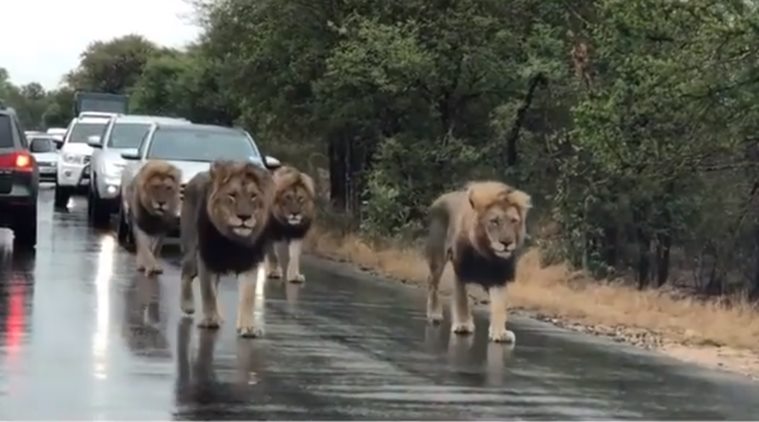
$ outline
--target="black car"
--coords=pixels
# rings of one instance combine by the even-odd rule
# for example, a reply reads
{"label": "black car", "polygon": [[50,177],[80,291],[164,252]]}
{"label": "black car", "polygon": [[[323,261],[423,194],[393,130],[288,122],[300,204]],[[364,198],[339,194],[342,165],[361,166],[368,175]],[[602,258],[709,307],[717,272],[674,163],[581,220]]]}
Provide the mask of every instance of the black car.
{"label": "black car", "polygon": [[32,249],[36,247],[37,233],[37,203],[39,184],[39,172],[36,160],[29,150],[27,140],[13,109],[6,107],[0,102],[0,227],[11,228],[14,233],[14,242],[16,246],[25,249]]}

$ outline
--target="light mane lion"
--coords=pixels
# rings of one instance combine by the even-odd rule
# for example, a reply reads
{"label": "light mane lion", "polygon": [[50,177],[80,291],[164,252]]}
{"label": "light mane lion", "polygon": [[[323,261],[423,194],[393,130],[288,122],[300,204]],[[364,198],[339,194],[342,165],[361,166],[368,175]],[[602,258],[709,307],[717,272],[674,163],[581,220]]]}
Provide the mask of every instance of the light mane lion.
{"label": "light mane lion", "polygon": [[166,235],[176,223],[181,201],[180,196],[181,172],[178,168],[167,162],[160,160],[150,160],[141,167],[126,189],[125,194],[129,218],[136,245],[136,256],[138,271],[144,271],[146,275],[162,273],[163,269],[158,262],[157,258],[160,254],[163,241]]}
{"label": "light mane lion", "polygon": [[256,283],[266,276],[263,262],[267,238],[266,232],[274,190],[272,179],[268,171],[252,163],[220,160],[212,163],[209,170],[198,174],[186,184],[180,221],[182,254],[181,287],[181,310],[187,314],[194,314],[194,302],[192,282],[195,277],[199,277],[203,315],[198,325],[204,328],[217,329],[222,321],[217,305],[217,286],[221,275],[232,273],[237,275],[239,296],[237,323],[237,333],[242,337],[255,337],[261,334],[261,330],[253,326],[253,308]]}
{"label": "light mane lion", "polygon": [[516,342],[514,333],[506,329],[506,285],[515,280],[516,252],[526,238],[526,218],[531,205],[531,199],[529,195],[508,185],[494,181],[469,182],[464,189],[446,193],[438,197],[429,208],[429,229],[426,248],[426,256],[429,266],[427,312],[428,320],[435,325],[443,320],[442,306],[438,296],[438,286],[447,261],[452,262],[455,275],[454,290],[451,307],[452,311],[452,331],[457,334],[468,334],[475,331],[466,289],[466,284],[478,284],[488,291],[490,298],[490,316],[489,339],[496,342]]}
{"label": "light mane lion", "polygon": [[302,241],[310,229],[315,216],[315,201],[316,193],[313,178],[291,166],[284,166],[277,169],[273,174],[273,178],[275,189],[275,197],[271,212],[268,234],[271,241],[267,246],[267,272],[270,278],[281,278],[283,273],[289,282],[304,282],[305,278],[300,270],[300,259],[302,252]]}

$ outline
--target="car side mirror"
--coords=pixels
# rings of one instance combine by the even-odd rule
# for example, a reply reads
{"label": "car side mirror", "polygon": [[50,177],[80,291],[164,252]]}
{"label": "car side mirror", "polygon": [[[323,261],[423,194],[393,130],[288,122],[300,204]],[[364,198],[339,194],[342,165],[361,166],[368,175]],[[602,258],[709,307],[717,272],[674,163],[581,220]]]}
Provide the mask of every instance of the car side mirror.
{"label": "car side mirror", "polygon": [[264,163],[266,167],[267,168],[272,170],[281,167],[281,162],[277,159],[273,157],[267,155],[264,159]]}
{"label": "car side mirror", "polygon": [[123,151],[120,154],[123,159],[128,160],[138,160],[141,158],[137,149],[127,149]]}
{"label": "car side mirror", "polygon": [[97,148],[101,148],[102,146],[101,141],[101,137],[97,135],[92,135],[87,138],[87,143],[90,147]]}
{"label": "car side mirror", "polygon": [[62,147],[64,142],[61,140],[55,139],[54,142],[56,146],[56,149],[60,150]]}

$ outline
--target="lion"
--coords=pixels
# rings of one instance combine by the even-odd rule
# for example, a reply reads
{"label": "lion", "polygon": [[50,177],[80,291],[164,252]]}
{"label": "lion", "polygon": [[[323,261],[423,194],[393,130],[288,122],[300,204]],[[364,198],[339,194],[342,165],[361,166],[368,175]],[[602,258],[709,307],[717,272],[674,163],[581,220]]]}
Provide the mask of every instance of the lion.
{"label": "lion", "polygon": [[185,188],[180,221],[180,238],[182,254],[181,283],[181,308],[184,314],[194,314],[194,302],[192,282],[195,277],[199,277],[203,315],[198,325],[202,328],[218,329],[222,321],[217,302],[217,288],[221,276],[230,273],[237,275],[239,295],[237,322],[237,332],[240,337],[258,337],[262,331],[253,326],[253,311],[256,282],[262,282],[266,275],[263,263],[267,238],[266,230],[274,195],[274,186],[270,172],[254,163],[222,160],[212,162],[209,170],[199,173],[189,181]]}
{"label": "lion", "polygon": [[166,235],[176,223],[177,216],[180,206],[181,171],[173,165],[165,161],[159,160],[150,160],[143,165],[126,188],[125,193],[125,201],[136,245],[136,256],[138,271],[144,271],[146,275],[163,273],[163,270],[157,259],[160,253],[163,241]]}
{"label": "lion", "polygon": [[275,197],[269,222],[269,230],[270,242],[267,246],[266,263],[268,277],[273,278],[281,278],[284,273],[288,282],[302,283],[306,280],[300,269],[300,259],[302,252],[302,242],[310,229],[315,215],[315,202],[316,194],[314,181],[310,176],[290,166],[282,166],[272,174],[275,188]]}
{"label": "lion", "polygon": [[531,197],[524,192],[498,181],[476,181],[469,183],[462,189],[442,194],[429,207],[429,227],[425,253],[430,272],[428,278],[427,318],[430,323],[437,324],[443,320],[443,311],[438,295],[439,283],[447,263],[451,260],[455,276],[454,291],[451,305],[452,313],[451,331],[456,334],[469,334],[474,332],[474,324],[467,296],[466,284],[478,284],[490,294],[490,316],[489,339],[493,341],[514,343],[516,339],[514,333],[506,329],[506,288],[508,283],[514,282],[517,258],[515,254],[526,238],[526,218],[531,206]]}

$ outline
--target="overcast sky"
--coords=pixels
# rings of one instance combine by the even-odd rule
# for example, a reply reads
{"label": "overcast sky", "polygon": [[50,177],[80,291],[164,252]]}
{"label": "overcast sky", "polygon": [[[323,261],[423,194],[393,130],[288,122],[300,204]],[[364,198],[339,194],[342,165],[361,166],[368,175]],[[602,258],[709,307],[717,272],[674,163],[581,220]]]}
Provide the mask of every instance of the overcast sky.
{"label": "overcast sky", "polygon": [[13,83],[19,85],[35,81],[40,83],[48,90],[58,86],[63,75],[78,64],[80,53],[93,41],[110,39],[131,33],[137,33],[158,44],[174,47],[180,47],[195,39],[200,30],[192,22],[192,7],[184,0],[0,0],[2,7],[0,29],[0,67],[6,68]]}

